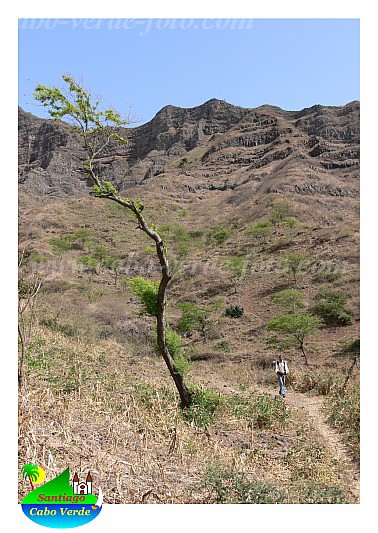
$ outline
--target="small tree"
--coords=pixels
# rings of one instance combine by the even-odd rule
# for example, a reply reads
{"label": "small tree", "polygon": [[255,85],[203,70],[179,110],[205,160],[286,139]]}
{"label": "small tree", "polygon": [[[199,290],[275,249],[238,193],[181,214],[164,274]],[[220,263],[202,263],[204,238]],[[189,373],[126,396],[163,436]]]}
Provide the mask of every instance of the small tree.
{"label": "small tree", "polygon": [[67,251],[72,249],[73,247],[72,243],[67,239],[65,238],[61,238],[58,237],[50,239],[50,244],[52,248],[53,252],[54,252],[60,255],[60,256]]}
{"label": "small tree", "polygon": [[298,226],[297,222],[296,221],[293,217],[285,217],[283,218],[282,219],[282,224],[286,227],[287,227],[289,231],[289,235],[291,235],[293,230]]}
{"label": "small tree", "polygon": [[308,361],[304,346],[305,339],[318,331],[323,322],[321,319],[310,314],[301,314],[291,313],[293,314],[280,315],[269,322],[267,326],[268,331],[274,331],[292,340],[300,349],[304,358],[306,365]]}
{"label": "small tree", "polygon": [[346,308],[348,297],[343,291],[333,291],[328,289],[324,289],[315,296],[315,303],[312,309],[312,312],[321,317],[327,325],[344,326],[352,323],[354,314],[351,309]]}
{"label": "small tree", "polygon": [[99,263],[96,258],[89,256],[84,256],[77,260],[78,264],[82,264],[87,272],[91,274],[96,274],[98,273],[98,269]]}
{"label": "small tree", "polygon": [[114,272],[114,282],[115,286],[117,284],[118,276],[122,266],[122,261],[109,256],[102,261],[103,266],[108,269]]}
{"label": "small tree", "polygon": [[222,262],[222,265],[232,271],[233,277],[234,293],[237,294],[237,282],[247,271],[251,266],[249,262],[252,256],[248,255],[245,255],[243,256],[235,256],[229,259]]}
{"label": "small tree", "polygon": [[270,219],[273,225],[278,227],[283,220],[288,215],[290,208],[289,210],[289,205],[286,203],[278,203],[274,205],[273,206],[270,213]]}
{"label": "small tree", "polygon": [[278,305],[284,308],[291,313],[296,313],[300,309],[304,308],[304,299],[302,295],[298,291],[294,289],[287,289],[289,290],[284,290],[276,293],[273,297],[273,301]]}
{"label": "small tree", "polygon": [[272,233],[273,229],[272,223],[268,221],[261,221],[263,222],[258,222],[254,227],[246,231],[246,233],[254,236],[258,241],[258,242],[264,246],[268,241]]}
{"label": "small tree", "polygon": [[307,266],[307,256],[303,254],[298,254],[293,252],[288,254],[283,257],[281,263],[284,269],[293,276],[294,284],[297,285],[297,276],[299,272],[305,270]]}
{"label": "small tree", "polygon": [[182,302],[176,305],[182,311],[182,315],[178,322],[177,328],[179,332],[185,335],[189,335],[195,331],[200,331],[205,341],[205,330],[206,320],[208,313],[208,309],[202,309],[197,305],[191,302]]}
{"label": "small tree", "polygon": [[128,143],[120,134],[120,127],[130,122],[121,118],[120,114],[111,109],[100,110],[98,101],[94,100],[88,92],[69,75],[64,75],[63,79],[68,87],[67,95],[56,87],[48,87],[41,84],[37,85],[34,96],[39,101],[48,108],[50,116],[55,120],[66,120],[79,135],[83,143],[85,158],[83,165],[84,174],[90,179],[93,185],[93,193],[96,198],[106,199],[119,205],[132,212],[137,222],[137,228],[145,233],[155,244],[157,257],[161,268],[161,277],[157,299],[157,314],[155,315],[157,328],[157,341],[160,352],[174,381],[181,400],[181,406],[185,408],[190,406],[191,396],[182,376],[175,372],[174,362],[166,341],[166,290],[172,276],[169,265],[166,248],[162,239],[153,225],[148,225],[142,214],[144,207],[143,203],[122,197],[112,183],[100,178],[95,168],[95,160],[111,142],[124,144]]}

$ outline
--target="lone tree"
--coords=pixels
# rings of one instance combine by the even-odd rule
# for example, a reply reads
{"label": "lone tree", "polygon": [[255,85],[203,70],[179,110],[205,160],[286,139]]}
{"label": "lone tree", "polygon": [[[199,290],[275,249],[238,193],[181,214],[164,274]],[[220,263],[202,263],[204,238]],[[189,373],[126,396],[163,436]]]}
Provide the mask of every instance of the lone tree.
{"label": "lone tree", "polygon": [[297,284],[297,276],[299,272],[305,270],[307,267],[307,256],[303,254],[298,254],[293,252],[288,254],[283,257],[281,262],[283,267],[287,270],[288,273],[292,274],[295,287]]}
{"label": "lone tree", "polygon": [[293,314],[280,315],[270,321],[267,326],[268,331],[274,331],[287,337],[297,345],[300,349],[304,358],[306,365],[308,364],[308,361],[304,346],[304,342],[307,337],[317,332],[322,324],[324,322],[319,318],[310,314],[306,314],[292,313]]}
{"label": "lone tree", "polygon": [[142,214],[144,207],[143,203],[139,201],[134,201],[129,198],[122,198],[113,184],[100,178],[95,168],[95,160],[110,143],[116,143],[127,144],[127,140],[120,135],[121,127],[126,125],[130,121],[122,119],[120,114],[109,108],[101,110],[97,101],[78,83],[69,75],[64,75],[63,79],[68,89],[66,94],[56,87],[48,87],[38,83],[33,96],[46,107],[53,120],[66,120],[79,135],[82,141],[85,154],[83,165],[84,172],[93,185],[93,193],[96,198],[105,199],[118,204],[131,211],[137,222],[137,228],[145,233],[154,241],[161,272],[161,277],[156,301],[157,309],[156,317],[157,337],[157,343],[161,354],[173,379],[180,396],[182,409],[191,405],[191,394],[184,381],[183,375],[176,371],[173,358],[168,347],[166,337],[167,326],[166,321],[166,290],[172,276],[169,265],[166,248],[162,239],[153,225],[148,225]]}

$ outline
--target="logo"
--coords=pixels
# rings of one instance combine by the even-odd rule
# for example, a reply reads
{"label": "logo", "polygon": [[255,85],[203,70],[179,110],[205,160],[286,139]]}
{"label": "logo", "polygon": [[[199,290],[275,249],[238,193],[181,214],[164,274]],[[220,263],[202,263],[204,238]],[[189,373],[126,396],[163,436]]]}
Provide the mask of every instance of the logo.
{"label": "logo", "polygon": [[[69,468],[47,483],[42,484],[45,478],[45,471],[40,467],[33,464],[27,464],[21,468],[21,474],[24,480],[29,481],[32,491],[21,501],[21,506],[24,513],[29,519],[40,525],[53,528],[71,528],[83,525],[95,519],[101,511],[103,498],[101,488],[98,488],[98,499],[93,493],[93,479],[90,471],[81,481],[77,473],[75,473],[70,484]],[[41,486],[35,489],[35,485]]]}

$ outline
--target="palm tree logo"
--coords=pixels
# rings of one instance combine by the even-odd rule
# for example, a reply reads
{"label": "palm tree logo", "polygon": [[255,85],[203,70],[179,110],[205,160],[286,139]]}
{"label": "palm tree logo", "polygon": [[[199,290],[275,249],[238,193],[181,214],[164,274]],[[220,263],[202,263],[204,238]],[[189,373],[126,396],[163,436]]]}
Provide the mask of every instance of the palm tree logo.
{"label": "palm tree logo", "polygon": [[44,470],[40,467],[32,463],[24,465],[21,469],[21,474],[24,480],[28,478],[31,486],[31,489],[34,490],[34,486],[33,483],[37,485],[43,482],[45,478],[45,474]]}

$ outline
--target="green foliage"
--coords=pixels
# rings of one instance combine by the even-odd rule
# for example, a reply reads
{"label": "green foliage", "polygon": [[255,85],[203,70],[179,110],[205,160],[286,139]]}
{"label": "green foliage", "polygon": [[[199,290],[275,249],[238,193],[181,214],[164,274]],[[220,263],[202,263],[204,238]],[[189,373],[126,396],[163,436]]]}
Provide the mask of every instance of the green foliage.
{"label": "green foliage", "polygon": [[282,224],[289,229],[289,233],[291,234],[292,230],[296,228],[298,226],[297,222],[294,218],[290,217],[286,217],[282,218]]}
{"label": "green foliage", "polygon": [[92,232],[89,229],[85,228],[79,228],[76,232],[67,234],[66,233],[63,237],[70,242],[75,245],[79,248],[83,248],[89,241],[89,238]]}
{"label": "green foliage", "polygon": [[322,318],[327,325],[344,326],[351,324],[353,321],[354,314],[352,310],[345,307],[347,303],[348,299],[347,295],[341,291],[333,291],[328,289],[324,289],[315,296],[315,303],[312,309],[312,312]]}
{"label": "green foliage", "polygon": [[287,203],[278,203],[274,205],[273,206],[270,213],[270,219],[273,225],[278,226],[288,214],[290,209]]}
{"label": "green foliage", "polygon": [[287,289],[289,290],[284,290],[276,293],[273,297],[274,303],[284,308],[290,312],[293,313],[297,312],[300,309],[304,307],[304,299],[302,295],[298,291],[294,289]]}
{"label": "green foliage", "polygon": [[173,230],[174,236],[177,243],[179,255],[181,257],[186,257],[190,249],[191,242],[191,238],[188,232],[185,227],[177,225]]}
{"label": "green foliage", "polygon": [[27,259],[28,262],[43,263],[47,262],[48,260],[49,259],[45,256],[36,252],[31,252],[33,253],[30,253]]}
{"label": "green foliage", "polygon": [[228,239],[230,235],[230,231],[225,229],[220,229],[212,234],[213,239],[216,241],[217,245],[222,245]]}
{"label": "green foliage", "polygon": [[94,259],[100,263],[106,258],[108,257],[108,251],[102,246],[95,246],[91,254]]}
{"label": "green foliage", "polygon": [[230,343],[228,340],[222,339],[216,343],[215,348],[216,350],[221,351],[226,353],[230,352],[230,347],[231,349]]}
{"label": "green foliage", "polygon": [[245,473],[239,472],[227,465],[222,465],[217,462],[211,462],[207,467],[201,482],[195,489],[199,491],[205,491],[206,495],[206,500],[212,502],[220,504],[270,504],[287,503],[287,499],[285,493],[275,485],[248,478]]}
{"label": "green foliage", "polygon": [[184,334],[189,334],[195,331],[199,331],[203,332],[205,327],[205,321],[207,316],[208,310],[206,309],[202,309],[197,305],[191,302],[183,302],[176,305],[182,311],[182,315],[179,320],[177,327],[180,332]]}
{"label": "green foliage", "polygon": [[146,279],[142,277],[135,277],[127,280],[123,280],[123,284],[129,288],[141,299],[142,305],[142,313],[147,315],[157,317],[158,313],[158,295],[160,283],[159,281],[155,282]]}
{"label": "green foliage", "polygon": [[89,256],[84,256],[77,260],[77,264],[82,264],[85,268],[85,270],[91,273],[97,273],[97,271],[99,263],[97,259],[93,257]]}
{"label": "green foliage", "polygon": [[[48,87],[39,83],[37,86],[33,95],[36,100],[41,102],[47,108],[50,115],[54,120],[66,119],[71,120],[71,124],[78,129],[85,132],[89,131],[92,135],[104,130],[112,126],[121,126],[127,124],[127,121],[122,119],[120,114],[111,109],[99,110],[99,101],[93,101],[90,94],[81,85],[75,81],[71,75],[62,75],[63,81],[67,84],[69,93],[67,97],[60,89],[53,87]],[[111,136],[119,142],[124,143],[128,142],[116,132],[111,132]]]}
{"label": "green foliage", "polygon": [[246,273],[249,269],[251,265],[250,263],[251,255],[247,254],[248,255],[236,256],[222,262],[222,265],[233,272],[235,277],[240,277]]}
{"label": "green foliage", "polygon": [[265,245],[272,233],[273,229],[272,223],[268,221],[263,221],[255,224],[253,228],[246,230],[246,233],[253,236],[262,243]]}
{"label": "green foliage", "polygon": [[287,272],[293,275],[294,280],[295,284],[297,280],[297,274],[301,271],[305,270],[308,266],[307,257],[305,254],[298,254],[293,252],[284,256],[281,261],[282,266],[287,270]]}
{"label": "green foliage", "polygon": [[183,168],[189,161],[188,161],[187,157],[183,157],[185,158],[182,158],[179,164],[179,168]]}
{"label": "green foliage", "polygon": [[229,400],[234,416],[253,422],[254,428],[263,429],[268,429],[277,428],[281,429],[285,427],[290,415],[285,403],[280,398],[267,395],[256,395],[254,394],[248,397],[233,395]]}
{"label": "green foliage", "polygon": [[50,240],[49,242],[51,246],[54,253],[62,254],[67,251],[72,249],[73,247],[72,243],[68,240],[63,238],[56,237],[51,239]]}
{"label": "green foliage", "polygon": [[339,280],[341,276],[341,272],[338,270],[319,270],[319,271],[315,273],[314,278],[315,281],[321,283],[326,282],[333,283],[338,280]]}
{"label": "green foliage", "polygon": [[186,358],[184,349],[182,345],[183,341],[182,337],[168,326],[166,327],[165,335],[166,345],[171,355],[173,360],[175,373],[176,373],[182,376],[189,370],[190,365],[190,361]]}
{"label": "green foliage", "polygon": [[70,324],[59,323],[57,315],[54,317],[44,317],[40,320],[40,324],[50,329],[55,332],[59,332],[63,334],[68,337],[74,337],[78,335],[78,332],[76,327]]}
{"label": "green foliage", "polygon": [[207,464],[200,483],[191,487],[191,492],[202,493],[206,503],[229,504],[343,504],[350,503],[344,491],[340,486],[304,480],[299,483],[276,483],[257,480],[244,472],[240,472],[228,465],[216,461],[212,461]]}
{"label": "green foliage", "polygon": [[145,250],[146,253],[155,253],[156,250],[153,247],[147,246]]}
{"label": "green foliage", "polygon": [[303,314],[294,313],[290,314],[280,315],[270,321],[267,326],[268,331],[275,331],[285,336],[291,338],[302,350],[305,338],[317,332],[323,323],[321,318],[308,314]]}
{"label": "green foliage", "polygon": [[191,397],[191,403],[190,407],[183,410],[182,414],[185,419],[190,422],[193,422],[196,426],[201,427],[207,426],[211,424],[214,418],[216,411],[222,403],[221,395],[208,388],[191,383],[188,383],[188,387]]}
{"label": "green foliage", "polygon": [[244,308],[238,305],[233,306],[235,305],[230,304],[230,305],[226,307],[226,311],[225,312],[226,316],[230,317],[231,318],[237,318],[241,317],[244,313]]}

